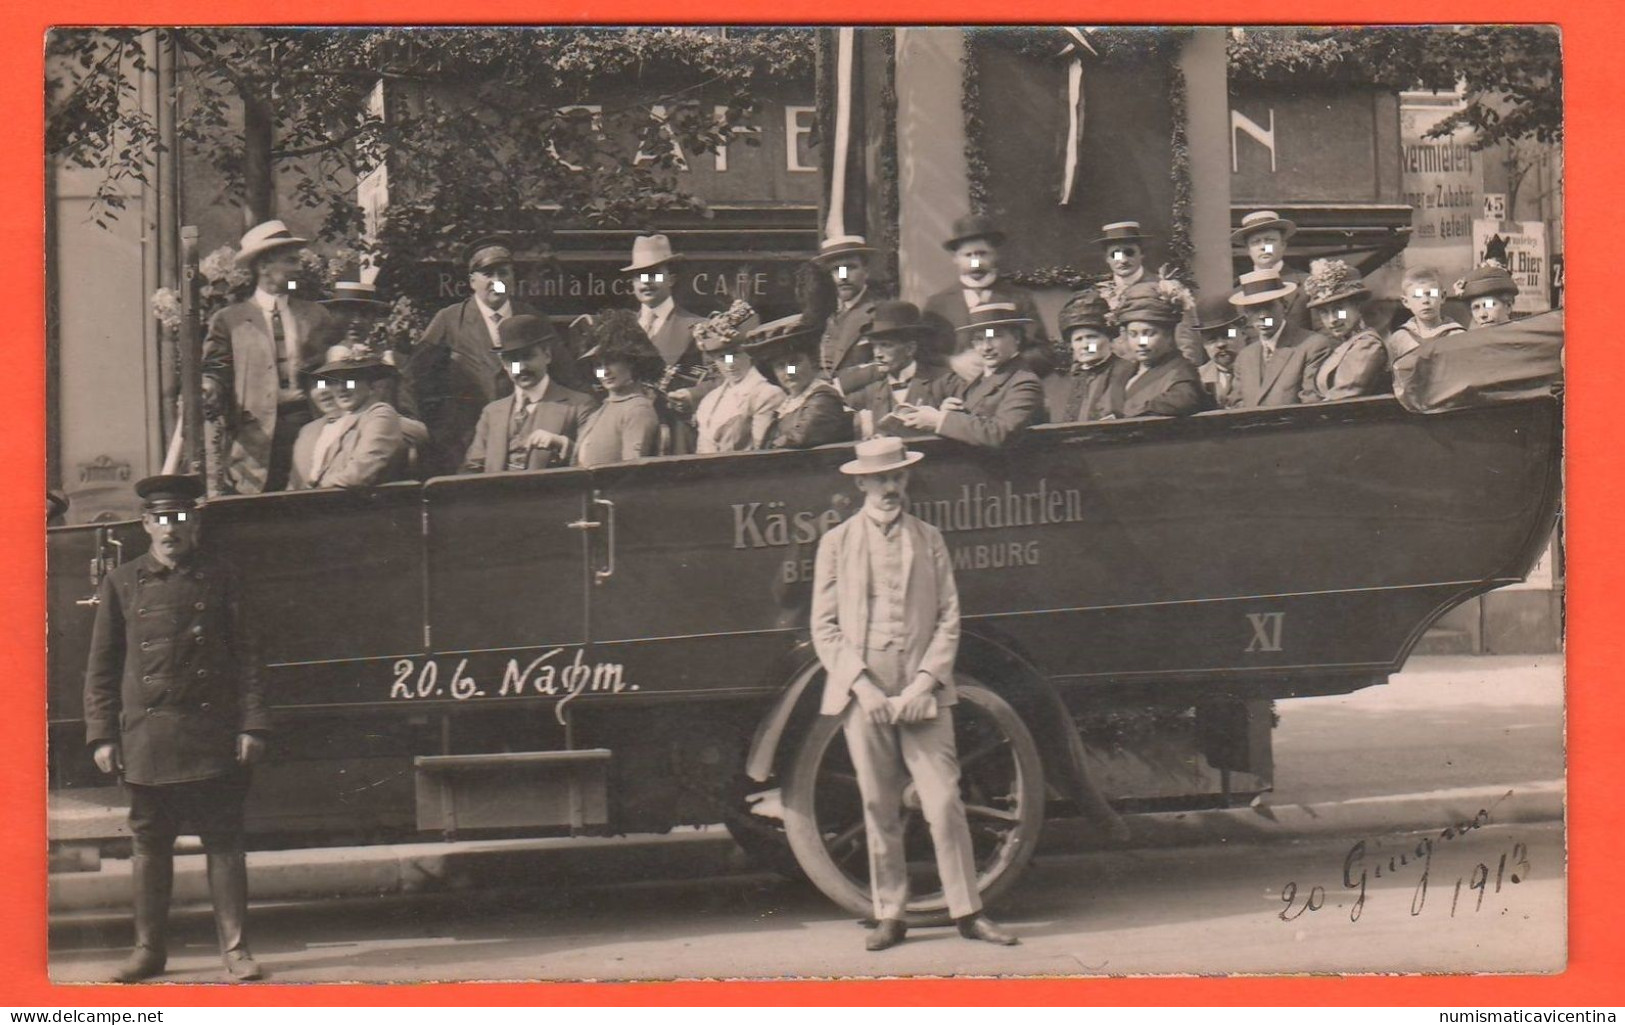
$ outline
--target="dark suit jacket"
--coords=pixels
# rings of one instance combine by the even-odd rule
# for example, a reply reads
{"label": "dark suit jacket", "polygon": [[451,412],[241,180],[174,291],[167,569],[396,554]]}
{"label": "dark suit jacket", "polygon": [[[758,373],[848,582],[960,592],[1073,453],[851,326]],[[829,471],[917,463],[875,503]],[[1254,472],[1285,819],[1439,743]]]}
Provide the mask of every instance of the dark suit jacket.
{"label": "dark suit jacket", "polygon": [[[512,385],[496,355],[486,323],[473,296],[462,302],[439,310],[408,359],[399,392],[401,413],[426,424],[431,439],[419,457],[426,476],[457,473],[485,407],[494,400],[512,393]],[[510,300],[509,315],[539,315],[541,311],[516,300]],[[573,371],[567,354],[556,351],[552,366],[566,375]]]}
{"label": "dark suit jacket", "polygon": [[964,442],[985,447],[1000,447],[1009,443],[1028,427],[1045,423],[1043,386],[1036,375],[1024,368],[1018,357],[1009,361],[994,374],[969,382],[955,376],[951,394],[960,398],[967,408],[963,412],[953,411],[945,413],[938,434]]}
{"label": "dark suit jacket", "polygon": [[870,345],[860,343],[863,333],[872,321],[876,305],[884,299],[872,288],[868,288],[860,299],[848,309],[831,316],[825,327],[821,355],[827,348],[830,358],[830,371],[832,375],[870,361],[871,357]]}
{"label": "dark suit jacket", "polygon": [[[938,407],[950,393],[957,376],[944,365],[916,361],[914,374],[909,381],[905,396],[907,402],[914,405],[927,405]],[[896,406],[887,380],[882,376],[847,396],[847,405],[855,411],[867,411],[877,426]],[[879,434],[907,437],[927,434],[898,425],[894,428],[878,429]]]}
{"label": "dark suit jacket", "polygon": [[262,701],[258,655],[238,606],[234,582],[224,567],[201,561],[184,569],[167,570],[149,553],[121,566],[102,579],[86,671],[84,701],[86,740],[92,748],[107,741],[121,743],[125,781],[142,785],[165,785],[220,777],[236,771],[236,734],[268,731],[272,724]]}
{"label": "dark suit jacket", "polygon": [[826,383],[814,383],[812,392],[799,407],[787,415],[780,412],[767,432],[763,447],[767,449],[808,448],[822,445],[853,440],[853,424],[852,417],[835,389]]}
{"label": "dark suit jacket", "polygon": [[1049,423],[1068,423],[1085,422],[1123,416],[1124,388],[1129,377],[1133,376],[1137,365],[1112,354],[1102,365],[1083,373],[1059,373],[1043,379]]}
{"label": "dark suit jacket", "polygon": [[1251,342],[1237,357],[1235,365],[1237,388],[1231,399],[1231,406],[1247,408],[1315,402],[1321,400],[1315,382],[1319,367],[1333,347],[1325,336],[1296,327],[1289,322],[1282,330],[1274,358],[1265,366],[1262,342]]}
{"label": "dark suit jacket", "polygon": [[1132,380],[1125,388],[1123,414],[1125,418],[1144,416],[1181,416],[1193,414],[1203,410],[1206,400],[1198,369],[1182,356],[1173,355]]}
{"label": "dark suit jacket", "polygon": [[[469,474],[506,472],[510,427],[515,397],[510,395],[490,403],[481,414],[460,471]],[[542,428],[575,440],[587,417],[598,404],[589,396],[564,387],[550,380],[546,389],[529,414],[522,429],[525,435]],[[526,470],[544,469],[554,464],[568,462],[557,450],[537,448],[527,452]]]}
{"label": "dark suit jacket", "polygon": [[[969,323],[969,310],[965,301],[963,288],[957,281],[952,287],[931,295],[923,309],[924,318],[936,331],[936,353],[943,356],[963,351],[970,347],[970,336],[956,329]],[[1000,282],[991,289],[993,302],[1013,302],[1021,314],[1032,319],[1034,323],[1027,327],[1024,354],[1029,350],[1050,360],[1050,338],[1032,292]]]}

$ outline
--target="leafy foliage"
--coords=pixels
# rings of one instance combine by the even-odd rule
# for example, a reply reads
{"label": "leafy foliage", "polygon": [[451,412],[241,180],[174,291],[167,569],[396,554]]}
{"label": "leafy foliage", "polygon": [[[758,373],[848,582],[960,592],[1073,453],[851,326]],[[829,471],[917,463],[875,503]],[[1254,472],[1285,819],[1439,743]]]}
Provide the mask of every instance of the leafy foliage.
{"label": "leafy foliage", "polygon": [[[268,181],[270,169],[258,166],[243,114],[264,112],[274,144],[265,159],[293,175],[295,203],[321,213],[324,238],[356,235],[362,216],[353,199],[355,180],[387,161],[392,192],[385,242],[419,255],[448,252],[452,242],[486,230],[539,231],[554,224],[629,225],[661,210],[703,210],[703,204],[676,185],[680,158],[713,151],[748,124],[764,86],[811,82],[813,45],[808,30],[593,29],[567,30],[492,28],[350,29],[187,28],[59,30],[48,38],[47,151],[68,164],[105,171],[95,206],[98,218],[115,217],[130,186],[149,183],[163,144],[157,122],[136,103],[141,73],[149,70],[154,47],[173,46],[176,57],[177,139],[222,175],[233,198],[247,202],[255,176]],[[384,117],[369,109],[368,98],[381,80],[387,97]],[[590,101],[604,104],[594,112],[578,106]]]}
{"label": "leafy foliage", "polygon": [[1561,141],[1563,133],[1561,40],[1556,28],[1543,26],[1466,25],[1437,27],[1297,28],[1251,28],[1233,33],[1229,48],[1231,81],[1331,84],[1372,83],[1398,89],[1453,89],[1459,81],[1464,88],[1465,108],[1440,121],[1428,134],[1440,138],[1467,126],[1477,132],[1474,148],[1527,139],[1545,143]]}

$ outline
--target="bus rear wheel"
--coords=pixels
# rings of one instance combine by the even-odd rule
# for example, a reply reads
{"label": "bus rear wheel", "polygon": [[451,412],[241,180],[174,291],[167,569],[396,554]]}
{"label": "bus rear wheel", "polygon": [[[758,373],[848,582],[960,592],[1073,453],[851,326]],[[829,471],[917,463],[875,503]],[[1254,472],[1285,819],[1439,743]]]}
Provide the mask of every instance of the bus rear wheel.
{"label": "bus rear wheel", "polygon": [[[956,745],[961,769],[961,786],[975,854],[979,889],[984,903],[992,904],[1014,884],[1033,854],[1043,823],[1045,786],[1042,762],[1036,742],[1017,712],[994,691],[959,673],[957,704],[953,706]],[[839,906],[866,918],[872,911],[862,802],[839,716],[820,716],[805,734],[790,767],[784,790],[785,829],[791,849],[808,879]],[[945,923],[947,907],[938,877],[929,833],[912,786],[904,794],[905,836],[912,897],[906,909],[913,924]]]}

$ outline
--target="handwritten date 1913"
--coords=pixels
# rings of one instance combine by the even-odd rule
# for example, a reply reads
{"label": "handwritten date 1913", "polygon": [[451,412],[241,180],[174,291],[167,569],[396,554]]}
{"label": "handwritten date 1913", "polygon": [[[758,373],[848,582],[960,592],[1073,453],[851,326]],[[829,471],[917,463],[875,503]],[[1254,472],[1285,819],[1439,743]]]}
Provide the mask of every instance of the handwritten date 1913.
{"label": "handwritten date 1913", "polygon": [[[1417,873],[1409,908],[1410,916],[1421,916],[1427,902],[1436,843],[1452,841],[1489,823],[1488,811],[1481,811],[1473,820],[1455,825],[1422,839],[1398,852],[1385,855],[1379,845],[1362,839],[1350,847],[1343,861],[1342,890],[1354,898],[1348,905],[1350,922],[1359,922],[1367,903],[1369,881],[1413,871]],[[1468,909],[1462,898],[1462,888],[1468,889],[1473,913],[1482,909],[1486,892],[1501,893],[1504,887],[1528,880],[1531,871],[1526,843],[1517,842],[1491,863],[1480,862],[1455,880],[1449,912],[1451,918]],[[1276,917],[1289,923],[1322,910],[1328,903],[1328,890],[1322,885],[1301,886],[1294,880],[1283,885],[1280,896],[1283,905]]]}

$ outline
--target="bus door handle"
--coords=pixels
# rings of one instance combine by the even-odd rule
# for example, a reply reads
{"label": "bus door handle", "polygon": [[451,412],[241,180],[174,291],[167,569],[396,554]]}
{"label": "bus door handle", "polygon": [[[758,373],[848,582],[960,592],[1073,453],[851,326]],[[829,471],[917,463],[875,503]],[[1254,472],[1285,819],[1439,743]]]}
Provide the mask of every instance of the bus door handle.
{"label": "bus door handle", "polygon": [[615,505],[613,501],[600,497],[596,492],[592,500],[593,505],[602,507],[605,516],[601,521],[584,518],[566,523],[567,528],[582,531],[595,530],[603,527],[607,528],[606,545],[606,562],[604,568],[594,570],[595,583],[600,583],[614,575],[615,567]]}
{"label": "bus door handle", "polygon": [[99,587],[103,578],[123,563],[123,543],[110,535],[110,531],[104,527],[97,530],[97,551],[90,564],[90,579],[92,595],[75,601],[78,606],[95,607],[100,604]]}
{"label": "bus door handle", "polygon": [[601,583],[613,576],[615,571],[616,525],[615,506],[614,502],[594,494],[593,505],[602,507],[604,512],[603,523],[607,526],[606,541],[606,562],[604,568],[594,571],[595,583]]}

